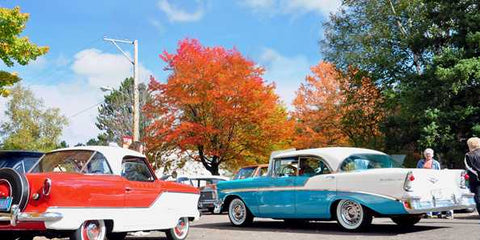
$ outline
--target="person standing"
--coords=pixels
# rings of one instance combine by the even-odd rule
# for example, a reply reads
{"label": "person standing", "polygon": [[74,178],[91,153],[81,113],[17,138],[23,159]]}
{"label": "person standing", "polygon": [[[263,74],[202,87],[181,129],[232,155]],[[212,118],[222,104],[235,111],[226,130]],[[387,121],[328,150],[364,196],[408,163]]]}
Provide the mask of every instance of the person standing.
{"label": "person standing", "polygon": [[[441,168],[440,163],[432,157],[435,155],[433,149],[429,148],[428,148],[424,150],[424,159],[420,159],[417,164],[417,168],[421,168],[430,169],[440,170]],[[453,210],[452,210],[445,212],[440,212],[442,213],[436,212],[432,213],[432,212],[427,213],[427,217],[431,217],[434,215],[441,217],[444,213],[446,218],[454,219],[453,218]]]}
{"label": "person standing", "polygon": [[417,163],[417,168],[421,168],[432,169],[440,170],[440,163],[434,159],[433,160],[434,153],[433,149],[429,148],[428,148],[424,150],[424,159],[420,159]]}
{"label": "person standing", "polygon": [[480,178],[479,180],[480,172],[480,138],[476,137],[472,137],[467,140],[467,144],[470,151],[465,155],[465,165],[467,169],[467,172],[469,176],[469,187],[471,192],[475,194],[474,198],[476,205],[477,211],[480,216]]}

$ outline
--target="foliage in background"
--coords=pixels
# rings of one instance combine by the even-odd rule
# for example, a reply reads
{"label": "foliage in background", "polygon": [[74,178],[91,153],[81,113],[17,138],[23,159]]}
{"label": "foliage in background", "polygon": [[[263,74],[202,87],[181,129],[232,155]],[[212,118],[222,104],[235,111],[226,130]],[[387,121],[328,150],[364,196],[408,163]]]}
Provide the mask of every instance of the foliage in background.
{"label": "foliage in background", "polygon": [[342,10],[332,16],[326,26],[325,38],[321,43],[321,48],[327,59],[344,71],[351,66],[365,73],[381,88],[385,101],[385,119],[382,130],[385,135],[385,150],[391,153],[420,151],[427,147],[434,148],[444,164],[461,167],[463,153],[466,149],[465,139],[478,134],[480,115],[479,106],[480,90],[480,11],[478,1],[472,0],[451,1],[415,0],[348,0],[343,2]]}
{"label": "foliage in background", "polygon": [[304,83],[302,83],[296,94],[293,104],[295,109],[291,114],[296,123],[295,130],[296,128],[294,146],[297,148],[315,148],[329,146],[348,145],[348,138],[342,130],[342,122],[343,112],[342,108],[346,98],[345,94],[341,90],[344,82],[340,81],[340,74],[337,70],[334,65],[326,62],[320,62],[318,65],[311,67],[312,75],[307,76]]}
{"label": "foliage in background", "polygon": [[[98,108],[99,113],[96,124],[97,128],[103,132],[97,136],[97,139],[92,139],[87,142],[87,145],[107,145],[111,142],[114,142],[121,146],[123,136],[133,136],[133,106],[134,102],[133,97],[133,78],[126,78],[121,84],[118,89],[113,89],[109,94],[104,96],[104,101]],[[150,95],[145,84],[141,83],[138,85],[139,93],[139,105],[141,110],[149,99]],[[145,114],[140,114],[140,140],[144,135],[144,130],[148,123]]]}
{"label": "foliage in background", "polygon": [[155,152],[175,149],[179,149],[184,153],[192,153],[191,157],[202,162],[206,169],[214,175],[219,175],[219,164],[231,169],[247,163],[266,162],[271,151],[286,146],[292,133],[293,126],[287,119],[287,114],[285,108],[279,104],[278,96],[274,92],[274,85],[266,84],[262,77],[264,70],[251,61],[246,59],[236,50],[227,50],[221,47],[204,47],[196,40],[186,40],[180,41],[176,54],[164,52],[161,57],[168,65],[167,70],[171,71],[167,83],[161,83],[153,79],[150,84],[150,89],[153,93],[153,101],[144,108],[147,115],[152,121],[145,138],[148,151]]}
{"label": "foliage in background", "polygon": [[[21,13],[19,6],[12,9],[4,8],[0,8],[0,58],[7,67],[12,67],[15,62],[21,65],[25,65],[29,63],[29,61],[34,60],[48,51],[48,47],[40,47],[33,43],[26,37],[19,37],[25,28],[29,17],[28,13]],[[19,81],[21,79],[16,74],[1,70],[0,71],[0,95],[7,96],[9,92],[5,87],[10,86]]]}
{"label": "foliage in background", "polygon": [[305,82],[301,84],[293,104],[295,108],[292,115],[296,122],[296,130],[294,146],[298,148],[313,148],[329,146],[341,146],[350,145],[360,147],[378,148],[382,146],[383,136],[379,130],[379,125],[382,121],[384,116],[381,108],[383,100],[379,90],[372,82],[370,78],[364,76],[358,71],[351,68],[345,73],[336,69],[333,64],[326,62],[322,62],[311,68],[313,74],[307,76]]}
{"label": "foliage in background", "polygon": [[25,88],[18,84],[11,90],[10,99],[7,105],[7,110],[5,111],[6,119],[1,126],[1,133],[3,137],[2,149],[16,149],[31,150],[48,151],[61,146],[60,139],[63,129],[67,124],[67,120],[60,112],[59,108],[45,108],[41,99],[36,99],[31,90]]}

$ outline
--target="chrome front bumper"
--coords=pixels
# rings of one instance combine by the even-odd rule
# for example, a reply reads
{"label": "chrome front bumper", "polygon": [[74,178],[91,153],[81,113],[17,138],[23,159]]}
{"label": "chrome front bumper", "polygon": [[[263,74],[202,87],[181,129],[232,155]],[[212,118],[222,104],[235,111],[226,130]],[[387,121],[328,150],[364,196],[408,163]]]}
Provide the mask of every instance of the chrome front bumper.
{"label": "chrome front bumper", "polygon": [[9,221],[12,226],[16,226],[19,222],[46,222],[62,220],[63,216],[61,213],[49,212],[40,213],[32,212],[20,212],[20,211],[17,205],[13,205],[11,208],[11,212],[9,213],[0,213],[0,222],[4,222]]}
{"label": "chrome front bumper", "polygon": [[419,213],[434,212],[454,210],[464,209],[471,208],[475,207],[474,197],[474,193],[463,193],[460,198],[456,198],[453,194],[450,199],[437,199],[433,198],[428,200],[422,199],[419,197],[411,197],[407,199],[403,200],[405,208],[409,213]]}

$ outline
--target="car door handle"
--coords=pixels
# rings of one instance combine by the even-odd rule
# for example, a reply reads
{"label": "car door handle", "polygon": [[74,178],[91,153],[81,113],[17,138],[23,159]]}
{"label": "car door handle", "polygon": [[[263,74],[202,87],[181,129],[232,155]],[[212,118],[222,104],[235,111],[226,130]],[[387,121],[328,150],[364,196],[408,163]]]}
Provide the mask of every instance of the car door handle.
{"label": "car door handle", "polygon": [[327,176],[324,178],[329,179],[335,179],[335,176]]}
{"label": "car door handle", "polygon": [[129,187],[126,187],[125,190],[126,192],[130,192],[134,190],[133,189]]}

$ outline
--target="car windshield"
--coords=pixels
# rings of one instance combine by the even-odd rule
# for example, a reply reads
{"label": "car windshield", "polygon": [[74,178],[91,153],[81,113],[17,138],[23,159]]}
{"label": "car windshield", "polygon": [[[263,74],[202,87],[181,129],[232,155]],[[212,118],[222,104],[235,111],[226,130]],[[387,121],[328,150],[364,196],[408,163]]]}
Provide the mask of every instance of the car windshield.
{"label": "car windshield", "polygon": [[391,168],[402,167],[401,165],[388,155],[378,154],[354,154],[345,159],[340,166],[340,170],[346,172],[351,171],[355,171],[371,169],[380,168]]}
{"label": "car windshield", "polygon": [[241,179],[250,178],[254,174],[256,167],[246,167],[248,168],[243,168],[238,171],[236,175],[232,178],[232,180]]}
{"label": "car windshield", "polygon": [[48,172],[73,172],[80,173],[83,168],[88,161],[92,156],[94,152],[86,150],[71,150],[69,151],[62,151],[47,153],[38,163],[32,170],[31,172],[35,173]]}

